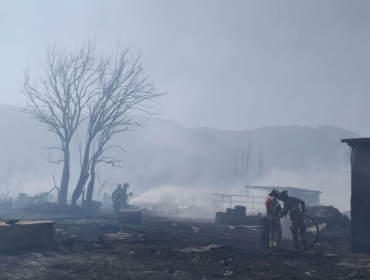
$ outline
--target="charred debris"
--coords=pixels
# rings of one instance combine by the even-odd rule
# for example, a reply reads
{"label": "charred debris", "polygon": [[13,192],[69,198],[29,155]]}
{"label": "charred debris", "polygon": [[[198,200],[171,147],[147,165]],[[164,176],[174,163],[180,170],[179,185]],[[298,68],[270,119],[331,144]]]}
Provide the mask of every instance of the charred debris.
{"label": "charred debris", "polygon": [[[129,204],[115,215],[112,201],[103,201],[93,215],[80,206],[72,207],[48,201],[49,194],[45,195],[42,200],[23,194],[14,201],[13,206],[2,209],[2,219],[20,220],[13,224],[0,223],[0,235],[5,242],[0,259],[4,265],[6,279],[19,279],[25,272],[33,279],[54,276],[61,280],[68,275],[69,279],[116,279],[122,277],[129,279],[149,279],[155,277],[162,279],[368,279],[369,273],[365,263],[368,257],[349,254],[351,222],[349,218],[332,206],[307,206],[306,213],[314,219],[318,226],[320,236],[314,247],[307,251],[294,251],[289,233],[290,219],[282,218],[283,238],[278,249],[270,252],[268,244],[263,244],[264,224],[264,212],[249,212],[246,205],[233,205],[222,211],[215,201],[200,200],[205,197],[217,197],[221,196],[188,193],[187,197],[199,197],[190,204],[184,205],[184,194],[172,199],[178,202],[178,211],[167,213],[153,209],[136,207]],[[195,210],[203,211],[207,207],[214,211],[214,218],[194,218],[193,214]],[[316,237],[316,228],[306,220],[309,242]],[[38,269],[28,271],[32,259],[36,259]],[[120,269],[123,265],[127,269]]]}

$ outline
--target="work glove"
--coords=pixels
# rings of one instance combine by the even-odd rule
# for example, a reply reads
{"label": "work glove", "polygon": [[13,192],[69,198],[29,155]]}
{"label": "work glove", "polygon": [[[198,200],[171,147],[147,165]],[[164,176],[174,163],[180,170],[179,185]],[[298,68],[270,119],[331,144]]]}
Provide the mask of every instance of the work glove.
{"label": "work glove", "polygon": [[280,219],[284,217],[286,218],[287,217],[287,213],[283,214],[282,212],[279,216]]}

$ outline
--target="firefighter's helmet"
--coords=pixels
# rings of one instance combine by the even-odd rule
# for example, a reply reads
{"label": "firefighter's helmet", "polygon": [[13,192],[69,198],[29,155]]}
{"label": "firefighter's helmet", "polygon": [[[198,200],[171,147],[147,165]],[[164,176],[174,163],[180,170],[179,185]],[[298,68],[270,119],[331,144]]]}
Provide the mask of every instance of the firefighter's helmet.
{"label": "firefighter's helmet", "polygon": [[280,192],[278,190],[274,189],[269,193],[269,197],[270,196],[278,198],[280,194]]}

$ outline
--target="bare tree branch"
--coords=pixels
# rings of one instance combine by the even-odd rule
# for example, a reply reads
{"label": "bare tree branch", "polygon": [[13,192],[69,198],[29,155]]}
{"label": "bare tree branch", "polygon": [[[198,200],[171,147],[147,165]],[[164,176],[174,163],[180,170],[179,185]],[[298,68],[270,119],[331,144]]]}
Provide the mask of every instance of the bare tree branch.
{"label": "bare tree branch", "polygon": [[44,149],[49,150],[56,150],[63,151],[63,149],[59,147],[43,147]]}
{"label": "bare tree branch", "polygon": [[55,172],[53,172],[53,175],[54,189],[56,189],[58,192],[59,195],[60,186],[59,188],[56,183]]}
{"label": "bare tree branch", "polygon": [[48,155],[47,161],[50,163],[59,164],[65,161],[64,160],[62,157],[62,154],[60,158],[60,159],[55,161],[54,159],[53,161],[51,155],[49,151],[47,151],[47,155]]}
{"label": "bare tree branch", "polygon": [[[139,62],[141,56],[135,57],[130,54],[130,49],[126,49],[122,51],[118,50],[114,55],[102,58],[98,68],[99,76],[96,93],[93,98],[88,101],[87,110],[89,117],[89,123],[86,135],[86,143],[83,155],[82,166],[79,180],[72,198],[72,204],[75,204],[80,195],[89,174],[94,174],[95,165],[101,163],[106,163],[116,167],[122,167],[119,165],[120,159],[103,155],[110,149],[115,148],[124,151],[119,145],[109,145],[114,136],[123,132],[130,131],[135,127],[139,127],[143,126],[143,122],[133,121],[130,116],[134,111],[144,112],[150,114],[156,114],[153,112],[154,106],[148,106],[165,94],[164,92],[160,92],[155,88],[154,83],[149,81],[148,77],[143,74],[142,67]],[[92,190],[88,191],[88,199],[92,197]]]}
{"label": "bare tree branch", "polygon": [[113,175],[112,175],[107,179],[103,181],[101,179],[100,172],[98,168],[97,171],[97,179],[99,183],[101,186],[97,194],[97,196],[99,196],[101,192],[108,183],[113,177]]}
{"label": "bare tree branch", "polygon": [[48,46],[46,52],[46,64],[44,68],[44,76],[38,81],[36,78],[32,83],[28,68],[24,73],[24,81],[22,87],[22,92],[27,98],[28,102],[26,107],[23,111],[46,126],[49,131],[56,134],[60,141],[60,146],[48,148],[63,151],[63,159],[56,160],[52,160],[50,153],[48,152],[48,161],[56,164],[64,163],[61,181],[61,191],[58,200],[62,203],[66,203],[68,188],[70,170],[70,144],[77,129],[82,122],[86,120],[88,116],[83,114],[84,111],[88,106],[91,100],[97,96],[99,92],[99,84],[101,68],[103,63],[96,54],[95,40],[87,40],[81,49],[74,52],[67,52],[60,44],[56,43]]}

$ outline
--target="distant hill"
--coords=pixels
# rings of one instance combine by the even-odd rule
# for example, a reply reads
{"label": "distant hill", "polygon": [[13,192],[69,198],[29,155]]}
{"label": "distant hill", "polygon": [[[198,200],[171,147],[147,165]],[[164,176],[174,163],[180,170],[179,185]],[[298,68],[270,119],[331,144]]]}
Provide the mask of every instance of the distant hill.
{"label": "distant hill", "polygon": [[[120,135],[113,141],[125,149],[127,154],[115,151],[116,155],[122,159],[122,168],[115,168],[105,165],[100,166],[102,180],[114,175],[108,189],[113,188],[117,181],[126,181],[130,182],[134,192],[138,193],[159,186],[179,186],[187,189],[192,188],[222,192],[239,192],[244,184],[265,184],[286,185],[323,190],[323,201],[332,203],[332,198],[340,195],[336,201],[348,210],[349,192],[349,148],[339,142],[341,138],[360,137],[356,133],[333,127],[323,126],[315,128],[296,126],[269,127],[240,131],[227,131],[208,128],[189,129],[175,122],[152,117],[134,116],[146,120],[147,127],[140,129],[140,132],[128,132]],[[47,154],[43,147],[58,145],[58,139],[41,124],[31,119],[17,107],[0,105],[0,153],[2,157],[0,164],[0,192],[4,192],[7,186],[15,194],[21,191],[32,192],[53,188],[53,172],[59,182],[61,166],[46,162]],[[71,187],[75,184],[79,165],[78,155],[74,154],[72,160],[72,172]]]}

